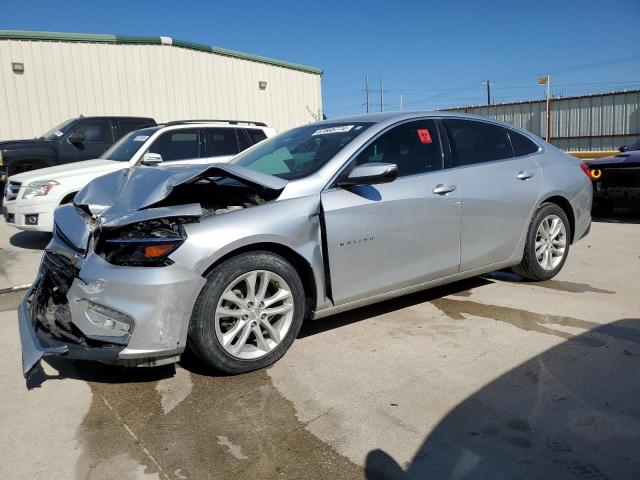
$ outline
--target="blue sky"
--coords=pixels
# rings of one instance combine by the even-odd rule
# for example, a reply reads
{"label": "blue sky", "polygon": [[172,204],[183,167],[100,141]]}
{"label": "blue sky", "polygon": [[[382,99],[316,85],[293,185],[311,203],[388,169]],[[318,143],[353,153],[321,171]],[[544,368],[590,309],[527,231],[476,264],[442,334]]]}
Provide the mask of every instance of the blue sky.
{"label": "blue sky", "polygon": [[330,116],[361,112],[364,108],[364,76],[369,75],[374,110],[379,109],[379,77],[384,78],[385,110],[398,110],[400,94],[406,109],[430,109],[487,102],[483,80],[491,79],[494,101],[509,101],[542,97],[543,89],[535,84],[538,76],[551,73],[553,93],[568,95],[623,89],[640,88],[640,4],[639,0],[595,1],[445,1],[314,1],[180,1],[61,1],[0,0],[0,29],[13,29],[149,35],[162,35],[264,55],[323,68],[323,90],[325,113]]}

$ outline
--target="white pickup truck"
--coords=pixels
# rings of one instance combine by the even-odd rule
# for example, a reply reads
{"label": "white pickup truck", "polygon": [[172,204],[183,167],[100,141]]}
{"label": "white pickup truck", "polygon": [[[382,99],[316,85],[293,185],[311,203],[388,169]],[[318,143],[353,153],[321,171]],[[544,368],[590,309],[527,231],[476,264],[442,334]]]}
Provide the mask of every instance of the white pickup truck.
{"label": "white pickup truck", "polygon": [[260,122],[192,120],[173,122],[131,132],[116,143],[99,158],[26,172],[9,177],[6,183],[2,211],[6,223],[23,230],[51,232],[53,228],[53,212],[59,205],[71,202],[76,193],[91,181],[99,176],[140,163],[156,163],[160,161],[172,164],[226,162],[241,151],[275,134],[275,130]]}

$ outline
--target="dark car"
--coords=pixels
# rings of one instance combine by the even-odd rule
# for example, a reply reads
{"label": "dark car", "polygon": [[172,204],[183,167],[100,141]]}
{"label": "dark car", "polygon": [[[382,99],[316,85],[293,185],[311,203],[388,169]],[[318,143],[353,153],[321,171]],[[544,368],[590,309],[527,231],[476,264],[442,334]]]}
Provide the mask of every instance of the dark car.
{"label": "dark car", "polygon": [[597,159],[585,162],[589,169],[593,184],[594,195],[593,200],[593,215],[610,215],[615,207],[640,207],[640,139],[629,145],[621,146],[618,155]]}
{"label": "dark car", "polygon": [[155,119],[148,117],[133,117],[107,116],[85,117],[80,117],[67,120],[35,139],[6,141],[0,142],[0,180],[4,180],[8,176],[36,169],[85,160],[97,158],[103,153],[122,136],[145,125],[155,124]]}

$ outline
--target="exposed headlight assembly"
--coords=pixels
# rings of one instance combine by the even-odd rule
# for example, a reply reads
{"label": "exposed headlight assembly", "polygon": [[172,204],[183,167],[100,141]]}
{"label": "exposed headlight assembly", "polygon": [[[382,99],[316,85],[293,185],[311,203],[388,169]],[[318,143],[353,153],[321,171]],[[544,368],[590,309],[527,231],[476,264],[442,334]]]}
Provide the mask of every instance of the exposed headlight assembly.
{"label": "exposed headlight assembly", "polygon": [[167,257],[180,246],[186,239],[186,234],[180,223],[163,220],[155,220],[134,225],[113,231],[106,231],[101,234],[96,244],[95,251],[109,263],[121,266],[146,266],[157,267],[170,265],[174,262]]}
{"label": "exposed headlight assembly", "polygon": [[23,199],[29,199],[34,198],[40,196],[45,196],[56,186],[60,184],[54,180],[48,180],[46,181],[39,181],[30,183],[26,188],[22,196]]}

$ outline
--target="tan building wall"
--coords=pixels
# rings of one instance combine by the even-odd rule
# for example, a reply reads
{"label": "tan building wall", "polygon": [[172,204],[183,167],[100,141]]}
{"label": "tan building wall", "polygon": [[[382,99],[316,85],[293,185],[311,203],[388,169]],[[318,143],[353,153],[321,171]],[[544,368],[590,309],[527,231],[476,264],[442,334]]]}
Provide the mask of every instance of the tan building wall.
{"label": "tan building wall", "polygon": [[[321,71],[314,68],[162,37],[120,37],[109,35],[64,34],[33,32],[0,31],[0,140],[36,137],[64,120],[79,115],[130,115],[151,116],[160,122],[183,119],[234,119],[262,121],[280,131],[314,121],[321,109]],[[24,73],[14,73],[13,63],[23,63]],[[260,81],[267,82],[265,90],[259,88]]]}

